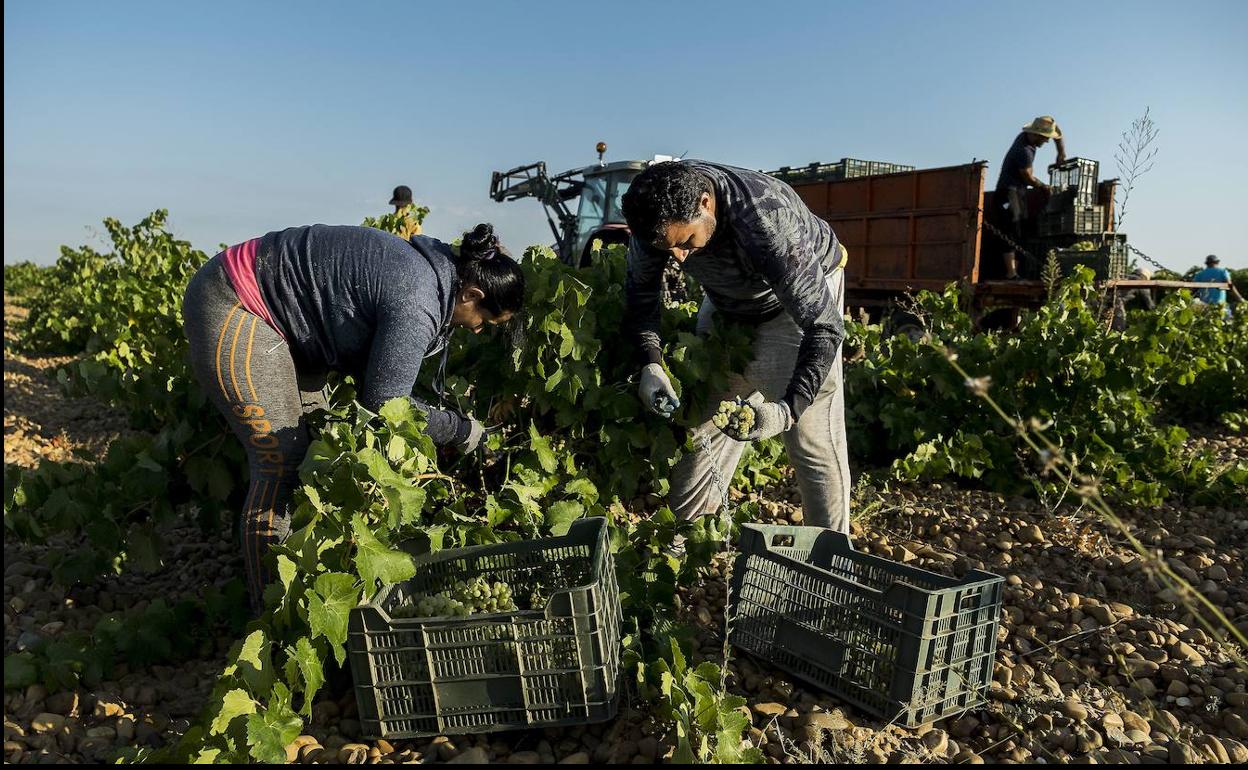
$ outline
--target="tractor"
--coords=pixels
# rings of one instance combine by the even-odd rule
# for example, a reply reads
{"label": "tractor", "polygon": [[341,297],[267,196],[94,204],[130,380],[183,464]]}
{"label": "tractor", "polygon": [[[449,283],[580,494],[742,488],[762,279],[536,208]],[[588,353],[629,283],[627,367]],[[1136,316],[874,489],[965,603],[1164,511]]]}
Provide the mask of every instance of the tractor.
{"label": "tractor", "polygon": [[[650,161],[621,161],[609,163],[602,160],[608,146],[600,141],[596,147],[599,159],[597,164],[570,170],[554,176],[548,174],[545,162],[538,162],[491,174],[490,198],[499,202],[534,197],[542,203],[555,240],[554,248],[563,262],[576,267],[588,266],[593,244],[596,239],[604,245],[628,243],[629,233],[621,208],[621,199],[634,178],[652,163],[673,159],[668,156],[656,156]],[[576,213],[571,210],[570,202],[579,198]]]}

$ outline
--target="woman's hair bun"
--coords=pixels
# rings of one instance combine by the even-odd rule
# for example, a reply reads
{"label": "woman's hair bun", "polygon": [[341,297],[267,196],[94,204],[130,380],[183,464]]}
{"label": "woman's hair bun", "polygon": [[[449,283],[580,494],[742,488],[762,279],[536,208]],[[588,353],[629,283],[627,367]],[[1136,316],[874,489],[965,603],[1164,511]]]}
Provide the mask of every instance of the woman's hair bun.
{"label": "woman's hair bun", "polygon": [[500,253],[507,254],[506,250],[501,246],[498,236],[494,232],[492,224],[482,223],[463,235],[460,247],[461,258],[472,260],[488,260]]}

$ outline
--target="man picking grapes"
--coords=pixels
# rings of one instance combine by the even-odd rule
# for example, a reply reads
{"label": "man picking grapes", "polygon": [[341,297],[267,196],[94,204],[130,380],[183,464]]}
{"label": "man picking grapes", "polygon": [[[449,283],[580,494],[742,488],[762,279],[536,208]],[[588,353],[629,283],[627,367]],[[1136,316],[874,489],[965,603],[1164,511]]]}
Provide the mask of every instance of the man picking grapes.
{"label": "man picking grapes", "polygon": [[693,433],[698,451],[682,460],[673,473],[670,503],[678,515],[689,518],[716,511],[721,498],[714,476],[732,477],[747,442],[781,435],[796,472],[806,523],[848,532],[849,488],[840,348],[844,335],[841,311],[846,253],[828,224],[814,215],[789,185],[761,173],[703,161],[688,160],[654,164],[637,177],[623,198],[623,210],[632,234],[628,262],[627,294],[629,330],[645,360],[640,379],[640,397],[651,410],[669,417],[679,399],[663,366],[659,330],[663,269],[670,255],[700,283],[706,295],[698,316],[698,333],[706,333],[717,315],[755,327],[753,360],[711,404],[733,400],[702,420]]}

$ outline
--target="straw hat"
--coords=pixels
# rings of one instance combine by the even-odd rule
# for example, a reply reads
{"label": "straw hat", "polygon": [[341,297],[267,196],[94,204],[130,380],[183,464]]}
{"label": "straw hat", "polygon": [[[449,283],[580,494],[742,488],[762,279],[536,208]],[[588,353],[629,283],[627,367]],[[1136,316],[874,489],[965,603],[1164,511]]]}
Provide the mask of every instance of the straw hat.
{"label": "straw hat", "polygon": [[1022,128],[1022,132],[1034,133],[1052,139],[1058,139],[1063,138],[1060,129],[1052,116],[1039,116]]}

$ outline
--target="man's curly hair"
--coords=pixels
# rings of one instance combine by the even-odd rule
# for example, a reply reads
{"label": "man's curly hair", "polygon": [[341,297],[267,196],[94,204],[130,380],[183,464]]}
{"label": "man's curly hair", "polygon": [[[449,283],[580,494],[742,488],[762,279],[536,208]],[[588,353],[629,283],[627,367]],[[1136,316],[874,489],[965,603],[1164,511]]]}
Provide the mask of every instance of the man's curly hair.
{"label": "man's curly hair", "polygon": [[690,166],[677,161],[668,161],[651,165],[634,179],[622,200],[623,213],[632,233],[644,243],[653,243],[661,237],[665,228],[673,222],[689,222],[697,217],[700,198],[703,192],[715,194],[711,180]]}

